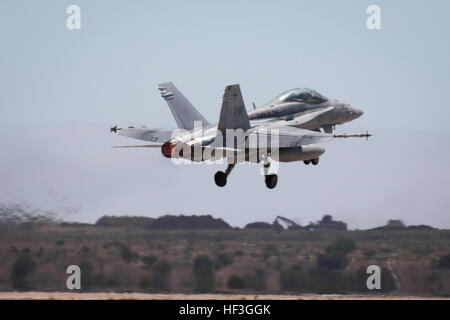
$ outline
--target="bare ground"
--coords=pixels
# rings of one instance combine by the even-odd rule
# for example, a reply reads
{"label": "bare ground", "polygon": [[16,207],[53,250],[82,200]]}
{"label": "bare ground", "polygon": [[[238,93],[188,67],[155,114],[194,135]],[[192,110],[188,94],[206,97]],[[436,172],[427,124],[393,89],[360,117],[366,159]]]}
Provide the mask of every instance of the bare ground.
{"label": "bare ground", "polygon": [[442,298],[438,297],[412,296],[378,295],[316,295],[312,294],[298,295],[272,295],[268,294],[254,295],[232,294],[157,294],[135,293],[94,292],[90,293],[60,292],[0,292],[0,300],[450,300],[449,297]]}

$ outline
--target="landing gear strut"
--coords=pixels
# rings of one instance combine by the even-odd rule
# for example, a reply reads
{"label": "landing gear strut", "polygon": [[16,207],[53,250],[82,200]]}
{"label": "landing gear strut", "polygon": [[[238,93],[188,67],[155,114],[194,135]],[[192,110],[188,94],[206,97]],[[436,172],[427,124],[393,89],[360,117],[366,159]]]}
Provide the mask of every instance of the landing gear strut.
{"label": "landing gear strut", "polygon": [[263,167],[264,167],[265,183],[267,187],[267,188],[272,189],[276,187],[278,180],[278,176],[275,174],[269,174],[268,172],[270,167],[270,163],[267,158],[268,157],[265,157]]}
{"label": "landing gear strut", "polygon": [[225,172],[219,171],[215,174],[214,178],[216,185],[220,187],[224,187],[226,184],[228,175],[230,174],[233,169],[235,165],[236,164],[228,164],[227,168]]}

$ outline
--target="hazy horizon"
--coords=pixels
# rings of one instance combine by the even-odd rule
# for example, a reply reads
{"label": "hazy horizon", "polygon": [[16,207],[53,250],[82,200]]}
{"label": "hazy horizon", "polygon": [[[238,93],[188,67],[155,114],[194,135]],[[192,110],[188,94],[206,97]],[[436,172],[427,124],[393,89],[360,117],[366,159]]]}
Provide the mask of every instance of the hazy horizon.
{"label": "hazy horizon", "polygon": [[[50,126],[28,129],[13,133],[1,128],[2,137],[9,136],[0,143],[7,156],[0,159],[0,173],[3,178],[0,187],[0,203],[15,203],[23,201],[34,207],[62,212],[65,220],[94,223],[102,215],[134,215],[156,217],[166,214],[208,214],[224,220],[231,225],[241,227],[250,222],[259,221],[272,222],[277,215],[286,216],[303,225],[318,220],[325,214],[330,214],[337,220],[344,220],[351,229],[359,228],[364,229],[383,225],[390,219],[400,219],[409,225],[427,224],[440,228],[450,228],[447,193],[450,186],[450,173],[444,169],[450,161],[450,151],[438,149],[448,138],[433,133],[425,134],[392,131],[378,132],[371,139],[337,139],[323,145],[327,149],[318,166],[305,166],[302,162],[281,164],[279,168],[279,185],[271,191],[264,186],[259,164],[241,164],[236,167],[224,189],[214,185],[213,176],[216,171],[225,169],[225,165],[210,164],[175,165],[168,159],[162,157],[158,149],[115,149],[110,146],[135,144],[134,140],[109,133],[109,127],[96,125],[76,126]],[[429,157],[441,159],[431,165],[427,164]]]}

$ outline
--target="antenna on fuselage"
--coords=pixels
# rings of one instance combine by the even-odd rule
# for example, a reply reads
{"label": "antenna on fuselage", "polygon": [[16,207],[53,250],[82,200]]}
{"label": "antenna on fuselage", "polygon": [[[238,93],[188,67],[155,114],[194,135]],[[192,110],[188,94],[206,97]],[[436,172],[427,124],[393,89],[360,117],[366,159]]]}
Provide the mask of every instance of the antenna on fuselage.
{"label": "antenna on fuselage", "polygon": [[252,104],[253,105],[253,109],[256,109],[256,106],[254,101]]}

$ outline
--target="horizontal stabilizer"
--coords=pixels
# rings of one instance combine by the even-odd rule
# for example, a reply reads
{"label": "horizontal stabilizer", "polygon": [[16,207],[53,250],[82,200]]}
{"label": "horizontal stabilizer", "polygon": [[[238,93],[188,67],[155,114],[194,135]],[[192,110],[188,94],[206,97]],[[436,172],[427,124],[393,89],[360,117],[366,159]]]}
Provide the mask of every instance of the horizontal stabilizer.
{"label": "horizontal stabilizer", "polygon": [[114,146],[111,148],[161,148],[162,144],[156,144],[154,145],[137,145],[131,146],[133,145],[121,146]]}
{"label": "horizontal stabilizer", "polygon": [[151,129],[143,127],[137,127],[139,128],[132,127],[134,128],[129,128],[123,129],[119,128],[115,128],[115,132],[119,135],[125,136],[140,140],[157,143],[163,143],[170,140],[172,136],[173,130],[155,129]]}

